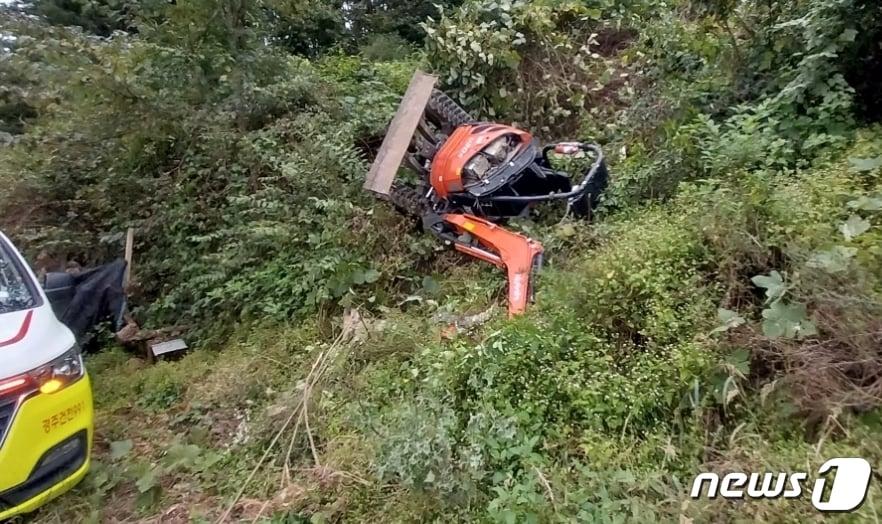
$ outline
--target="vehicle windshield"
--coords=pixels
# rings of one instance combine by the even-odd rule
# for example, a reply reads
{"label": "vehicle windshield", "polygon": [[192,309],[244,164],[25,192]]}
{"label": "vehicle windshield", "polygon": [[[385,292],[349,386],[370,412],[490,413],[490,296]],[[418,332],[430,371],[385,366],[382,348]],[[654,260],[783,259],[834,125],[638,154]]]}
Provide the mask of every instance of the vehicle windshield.
{"label": "vehicle windshield", "polygon": [[0,237],[0,314],[13,312],[31,308],[35,306],[35,299],[27,275],[19,262],[3,239]]}

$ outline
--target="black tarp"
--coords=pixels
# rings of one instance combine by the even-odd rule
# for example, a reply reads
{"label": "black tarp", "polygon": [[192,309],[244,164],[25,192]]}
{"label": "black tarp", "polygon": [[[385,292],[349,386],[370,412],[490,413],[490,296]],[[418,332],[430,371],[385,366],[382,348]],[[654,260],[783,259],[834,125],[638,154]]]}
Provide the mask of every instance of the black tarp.
{"label": "black tarp", "polygon": [[90,329],[101,321],[108,320],[112,322],[114,331],[121,329],[123,325],[126,306],[126,296],[123,288],[126,266],[125,260],[119,259],[107,264],[84,270],[71,276],[71,283],[74,288],[72,297],[63,312],[59,313],[60,320],[69,327],[79,341]]}

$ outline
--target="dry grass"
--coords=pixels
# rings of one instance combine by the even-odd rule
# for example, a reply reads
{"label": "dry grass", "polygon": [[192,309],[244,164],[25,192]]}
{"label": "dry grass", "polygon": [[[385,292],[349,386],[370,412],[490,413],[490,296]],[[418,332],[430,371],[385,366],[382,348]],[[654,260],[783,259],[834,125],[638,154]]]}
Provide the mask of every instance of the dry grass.
{"label": "dry grass", "polygon": [[816,419],[822,419],[833,413],[845,410],[865,411],[882,405],[882,302],[865,290],[840,288],[836,290],[817,291],[813,294],[812,320],[818,328],[820,336],[802,341],[786,340],[769,341],[764,347],[763,355],[782,368],[784,382],[792,392],[794,400],[800,409]]}

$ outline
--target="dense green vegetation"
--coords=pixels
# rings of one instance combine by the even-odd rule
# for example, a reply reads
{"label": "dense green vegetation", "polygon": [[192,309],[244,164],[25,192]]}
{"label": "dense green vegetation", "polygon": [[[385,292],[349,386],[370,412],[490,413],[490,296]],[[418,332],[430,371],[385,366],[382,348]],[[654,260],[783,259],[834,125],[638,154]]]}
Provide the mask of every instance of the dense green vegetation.
{"label": "dense green vegetation", "polygon": [[[117,254],[125,227],[138,228],[135,312],[148,325],[186,324],[198,349],[182,360],[151,365],[117,348],[90,356],[98,411],[96,466],[84,484],[36,515],[46,521],[178,518],[289,522],[368,521],[793,521],[821,518],[806,499],[738,502],[689,500],[689,483],[698,471],[813,471],[830,456],[861,456],[878,465],[882,385],[882,109],[878,95],[882,69],[882,9],[871,0],[601,0],[571,1],[360,2],[204,0],[157,2],[39,0],[1,13],[0,70],[0,211],[0,225],[30,256],[90,263]],[[613,179],[596,222],[586,225],[545,207],[517,226],[544,242],[549,260],[537,280],[537,302],[523,319],[508,320],[498,311],[488,323],[441,336],[450,315],[484,311],[504,296],[499,272],[446,251],[360,189],[364,173],[414,68],[436,72],[446,90],[477,114],[529,127],[544,139],[591,138],[607,150]],[[875,479],[866,504],[851,519],[876,519],[882,504]]]}

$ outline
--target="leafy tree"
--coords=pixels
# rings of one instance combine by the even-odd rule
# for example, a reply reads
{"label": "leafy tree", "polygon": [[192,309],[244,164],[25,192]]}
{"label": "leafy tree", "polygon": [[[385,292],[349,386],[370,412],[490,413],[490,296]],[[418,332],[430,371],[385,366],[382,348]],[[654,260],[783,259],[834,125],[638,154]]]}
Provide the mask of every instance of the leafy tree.
{"label": "leafy tree", "polygon": [[136,31],[139,17],[160,9],[168,0],[148,0],[144,1],[130,0],[36,0],[30,5],[23,6],[24,8],[42,17],[50,24],[62,26],[79,26],[86,32],[106,37],[114,31]]}
{"label": "leafy tree", "polygon": [[346,42],[349,38],[343,11],[344,3],[340,0],[270,0],[263,8],[273,42],[295,53],[310,57],[314,57],[335,46]]}
{"label": "leafy tree", "polygon": [[405,0],[358,0],[347,3],[345,7],[346,17],[351,29],[353,37],[358,43],[365,43],[374,35],[395,34],[407,42],[421,44],[426,34],[419,26],[430,17],[437,16],[439,12],[448,10],[462,4],[462,0],[443,0],[436,2],[424,0],[413,1]]}

